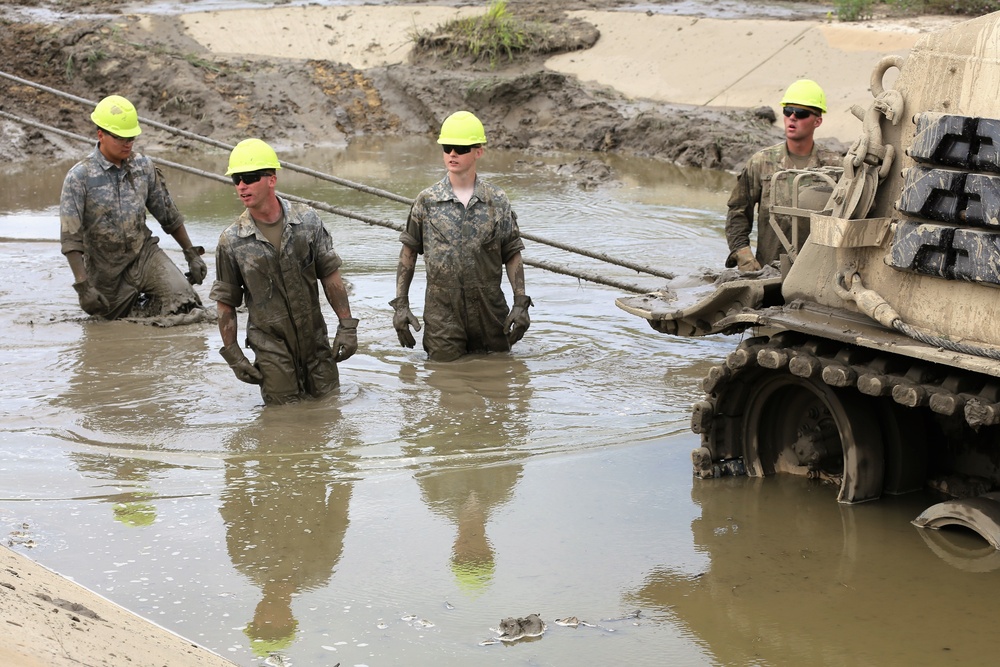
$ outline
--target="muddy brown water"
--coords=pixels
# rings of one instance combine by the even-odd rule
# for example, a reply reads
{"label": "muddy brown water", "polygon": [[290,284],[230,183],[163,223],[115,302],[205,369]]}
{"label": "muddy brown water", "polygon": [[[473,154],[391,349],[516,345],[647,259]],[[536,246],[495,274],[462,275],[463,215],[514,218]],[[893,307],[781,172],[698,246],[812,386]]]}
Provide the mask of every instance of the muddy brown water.
{"label": "muddy brown water", "polygon": [[[920,494],[852,507],[837,506],[833,489],[801,479],[692,481],[688,454],[698,441],[688,430],[688,409],[707,370],[737,344],[737,338],[672,339],[613,306],[620,291],[529,268],[532,327],[514,352],[434,365],[396,343],[389,306],[399,245],[392,231],[324,214],[343,258],[355,315],[361,319],[359,353],[342,365],[342,390],[324,401],[264,409],[254,387],[238,383],[217,353],[221,341],[213,324],[165,329],[82,319],[58,245],[58,194],[68,163],[8,165],[0,176],[0,315],[4,334],[0,349],[0,519],[12,548],[242,665],[606,665],[992,665],[999,556],[970,534],[923,532],[908,523],[930,502]],[[578,157],[489,152],[483,171],[508,190],[525,231],[687,274],[724,257],[723,220],[731,175],[675,169],[656,162],[607,158],[618,182],[588,189],[556,175],[555,168]],[[437,149],[417,141],[371,142],[289,156],[293,161],[411,197],[442,174]],[[168,179],[195,241],[213,249],[220,230],[240,212],[232,188],[168,170]],[[279,188],[402,223],[405,207],[283,171]],[[502,619],[533,613],[548,623],[542,638],[482,647]],[[663,283],[529,242],[526,254],[654,287]],[[167,156],[219,172],[225,155],[198,158]],[[596,626],[562,627],[553,621],[571,615]],[[420,313],[423,284],[419,276],[410,295]],[[171,257],[182,260],[171,238],[163,238]]]}

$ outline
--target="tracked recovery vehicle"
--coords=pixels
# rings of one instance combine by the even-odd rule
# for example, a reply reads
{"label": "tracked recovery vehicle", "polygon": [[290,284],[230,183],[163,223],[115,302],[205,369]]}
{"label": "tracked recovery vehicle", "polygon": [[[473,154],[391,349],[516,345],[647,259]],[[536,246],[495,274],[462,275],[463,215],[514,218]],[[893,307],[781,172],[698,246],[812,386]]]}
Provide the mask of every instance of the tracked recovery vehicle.
{"label": "tracked recovery vehicle", "polygon": [[[838,501],[856,503],[931,486],[954,498],[929,508],[914,523],[935,527],[950,524],[969,526],[1000,549],[1000,500],[990,492],[1000,487],[1000,12],[923,37],[906,57],[887,57],[875,66],[870,83],[873,99],[869,107],[851,109],[860,122],[859,137],[845,157],[842,173],[781,172],[773,178],[806,179],[788,202],[775,202],[770,223],[778,230],[786,251],[778,265],[750,275],[726,270],[713,285],[677,294],[661,293],[619,298],[618,307],[646,319],[655,331],[680,336],[743,334],[744,340],[703,381],[705,397],[693,406],[692,428],[703,441],[693,455],[696,476],[798,474],[827,479],[839,487]],[[824,180],[830,184],[818,205],[805,202]],[[899,69],[891,88],[883,87],[887,72]]]}

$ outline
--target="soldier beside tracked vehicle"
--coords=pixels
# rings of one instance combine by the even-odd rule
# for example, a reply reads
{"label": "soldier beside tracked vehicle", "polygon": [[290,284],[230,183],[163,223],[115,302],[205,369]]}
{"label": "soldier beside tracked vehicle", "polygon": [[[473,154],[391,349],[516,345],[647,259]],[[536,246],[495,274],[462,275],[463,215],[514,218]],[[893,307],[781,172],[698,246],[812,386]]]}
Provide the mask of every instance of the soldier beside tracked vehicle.
{"label": "soldier beside tracked vehicle", "polygon": [[[951,524],[968,526],[1000,549],[1000,496],[990,492],[1000,487],[1000,238],[1000,38],[999,11],[923,37],[905,58],[893,55],[876,64],[869,84],[874,98],[868,108],[852,108],[863,130],[842,162],[843,175],[826,174],[829,196],[807,206],[803,188],[791,187],[793,200],[772,206],[770,218],[784,249],[780,262],[751,274],[724,271],[713,294],[698,301],[660,294],[618,298],[618,307],[648,320],[656,331],[681,336],[752,333],[702,383],[707,396],[693,406],[692,429],[701,435],[702,446],[693,453],[696,477],[746,473],[756,477],[789,472],[834,481],[840,503],[855,503],[932,486],[955,497],[926,510],[914,523],[934,527]],[[775,214],[792,216],[791,239],[774,224]],[[789,170],[772,178],[793,180],[816,170]],[[891,90],[883,87],[884,75],[894,67],[900,72]]]}

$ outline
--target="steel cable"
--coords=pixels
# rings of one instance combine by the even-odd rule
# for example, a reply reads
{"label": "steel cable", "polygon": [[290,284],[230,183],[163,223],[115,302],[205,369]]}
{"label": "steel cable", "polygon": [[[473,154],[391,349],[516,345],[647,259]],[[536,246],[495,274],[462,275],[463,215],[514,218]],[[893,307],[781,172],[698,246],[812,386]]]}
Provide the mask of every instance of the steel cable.
{"label": "steel cable", "polygon": [[[521,257],[525,265],[636,293],[645,293],[650,291],[639,286],[602,276],[591,272],[572,269],[540,260],[535,260]],[[315,208],[344,217],[357,220],[371,225],[384,227],[399,232],[403,231],[403,226],[388,220],[371,217],[325,203],[278,191],[280,196],[288,200],[306,204]],[[0,117],[11,120],[67,138],[84,142],[90,142],[94,140],[88,137],[33,121],[0,110]],[[149,156],[154,163],[230,185],[230,179],[224,176],[172,161]]]}
{"label": "steel cable", "polygon": [[[605,253],[597,253],[568,244],[548,239],[522,230],[521,237],[531,241],[608,263],[669,280],[675,278],[674,274],[623,259],[611,257]],[[292,163],[281,161],[284,168],[366,193],[385,198],[407,205],[412,205],[413,199],[384,190],[344,179]],[[223,142],[178,128],[173,127],[139,115],[140,122],[164,131],[226,150],[232,150],[233,146]],[[80,97],[0,71],[0,77],[20,84],[29,86],[68,100],[92,107],[97,103]],[[35,125],[47,130],[48,126]],[[350,214],[346,217],[356,217]]]}

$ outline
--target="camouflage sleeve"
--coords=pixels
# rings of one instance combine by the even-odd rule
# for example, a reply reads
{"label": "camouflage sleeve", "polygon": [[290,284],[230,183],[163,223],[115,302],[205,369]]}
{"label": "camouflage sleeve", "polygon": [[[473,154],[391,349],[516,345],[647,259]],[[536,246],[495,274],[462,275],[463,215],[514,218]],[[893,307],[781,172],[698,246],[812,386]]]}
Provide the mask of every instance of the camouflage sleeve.
{"label": "camouflage sleeve", "polygon": [[402,244],[415,250],[418,254],[422,254],[424,249],[423,244],[423,225],[428,213],[426,205],[426,200],[423,196],[418,196],[411,208],[409,212],[405,228],[399,237]]}
{"label": "camouflage sleeve", "polygon": [[508,208],[510,224],[509,232],[503,240],[501,248],[501,260],[505,263],[513,256],[524,249],[524,245],[520,235],[516,214],[513,210]]}
{"label": "camouflage sleeve", "polygon": [[60,198],[61,252],[65,254],[71,252],[84,252],[83,223],[86,196],[85,183],[78,168],[74,167],[68,173],[64,181]]}
{"label": "camouflage sleeve", "polygon": [[750,245],[750,234],[753,228],[754,210],[760,199],[762,190],[760,180],[754,167],[753,159],[749,162],[737,177],[737,182],[728,201],[728,210],[726,222],[726,238],[731,255],[739,249]]}
{"label": "camouflage sleeve", "polygon": [[226,232],[222,232],[216,250],[216,279],[212,286],[209,297],[213,301],[221,302],[235,308],[242,304],[244,295],[242,275]]}
{"label": "camouflage sleeve", "polygon": [[185,223],[183,216],[174,203],[168,190],[165,178],[160,170],[150,162],[144,166],[144,171],[150,180],[146,203],[146,207],[159,223],[165,233],[172,234]]}
{"label": "camouflage sleeve", "polygon": [[336,252],[333,246],[331,235],[316,212],[311,209],[310,210],[316,219],[316,230],[314,238],[314,242],[316,250],[316,275],[321,278],[325,278],[341,268],[343,263],[341,258]]}

